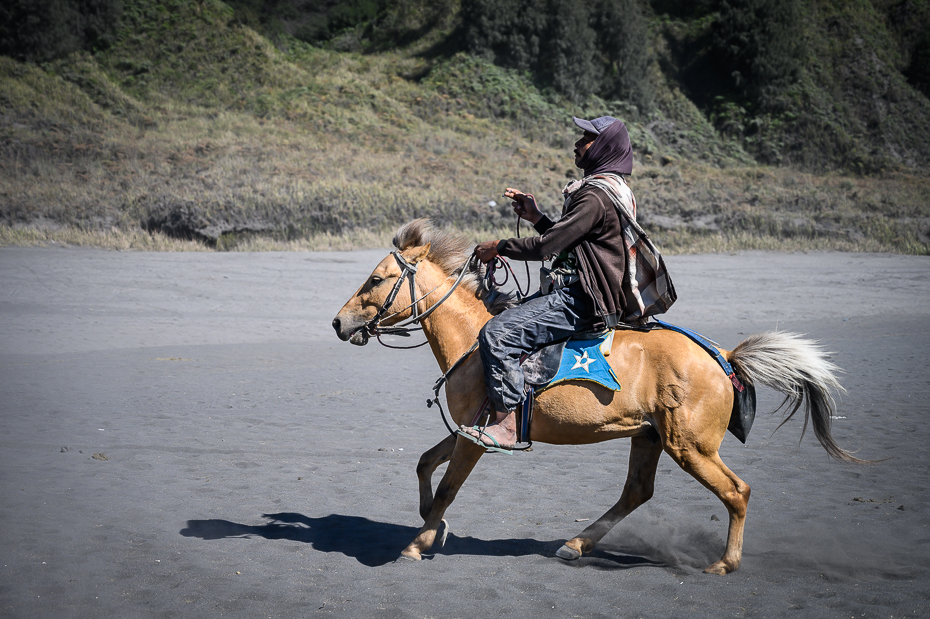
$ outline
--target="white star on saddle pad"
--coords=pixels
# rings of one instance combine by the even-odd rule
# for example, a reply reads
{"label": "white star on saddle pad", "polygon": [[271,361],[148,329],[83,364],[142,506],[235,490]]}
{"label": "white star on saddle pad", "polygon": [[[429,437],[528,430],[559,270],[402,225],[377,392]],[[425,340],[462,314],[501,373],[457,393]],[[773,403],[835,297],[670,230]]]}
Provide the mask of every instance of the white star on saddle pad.
{"label": "white star on saddle pad", "polygon": [[577,380],[594,382],[613,391],[621,391],[621,386],[617,378],[604,356],[600,346],[610,338],[600,337],[587,340],[576,339],[567,341],[562,352],[558,370],[551,380],[537,389],[537,393],[565,381]]}
{"label": "white star on saddle pad", "polygon": [[572,355],[575,357],[576,361],[575,365],[571,368],[572,370],[580,368],[586,372],[590,372],[589,368],[588,366],[596,360],[589,357],[587,350],[584,350],[582,355]]}

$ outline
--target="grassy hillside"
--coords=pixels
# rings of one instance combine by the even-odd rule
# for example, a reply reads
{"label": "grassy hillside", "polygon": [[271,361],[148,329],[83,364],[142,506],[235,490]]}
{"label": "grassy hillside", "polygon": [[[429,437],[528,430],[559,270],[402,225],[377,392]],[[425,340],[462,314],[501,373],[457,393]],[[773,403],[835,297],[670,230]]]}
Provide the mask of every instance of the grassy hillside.
{"label": "grassy hillside", "polygon": [[[273,247],[346,247],[385,245],[397,224],[424,215],[482,238],[514,232],[508,206],[489,206],[507,185],[535,192],[546,211],[558,212],[561,185],[576,175],[570,151],[576,137],[569,116],[611,114],[627,120],[637,156],[633,182],[644,226],[667,251],[699,251],[747,248],[810,248],[927,253],[930,248],[930,183],[926,174],[926,95],[884,68],[908,64],[889,28],[877,29],[881,53],[855,55],[841,65],[856,81],[826,78],[838,73],[814,66],[802,76],[797,96],[808,104],[810,119],[796,114],[821,141],[805,149],[803,131],[791,141],[779,136],[786,118],[771,114],[767,125],[732,101],[701,99],[691,81],[702,69],[683,61],[712,21],[706,15],[668,16],[648,6],[655,60],[650,66],[656,108],[648,114],[621,100],[604,100],[593,94],[574,104],[530,75],[454,49],[459,27],[454,11],[442,19],[391,31],[402,47],[388,45],[369,23],[347,28],[314,46],[291,35],[288,24],[215,1],[125,0],[118,32],[109,48],[75,53],[38,65],[0,55],[0,244],[58,241],[119,247],[251,249]],[[853,112],[868,77],[891,93],[877,122]],[[810,44],[818,59],[842,61],[856,41],[846,33],[821,44],[836,47],[829,55]],[[824,166],[807,161],[831,146],[853,164]],[[839,7],[881,17],[880,3],[837,3]],[[829,2],[821,2],[819,20],[830,23]],[[816,122],[833,132],[813,131]],[[850,23],[863,27],[857,12]]]}
{"label": "grassy hillside", "polygon": [[[797,43],[794,72],[780,81],[773,77],[774,83],[740,89],[734,85],[741,77],[726,75],[726,70],[737,67],[747,73],[750,69],[727,58],[720,46],[718,30],[725,26],[719,12],[675,18],[665,15],[657,22],[660,33],[659,63],[723,135],[736,141],[760,163],[790,166],[816,172],[838,170],[855,173],[880,174],[886,169],[924,167],[930,159],[930,102],[917,85],[908,83],[907,72],[914,43],[906,43],[904,34],[895,35],[893,15],[898,5],[911,4],[916,10],[908,19],[930,31],[927,2],[875,2],[868,0],[805,2],[785,0],[798,6],[793,30],[781,34]],[[743,0],[743,4],[765,4],[765,0]],[[731,34],[727,41],[739,41],[745,37]],[[741,76],[744,83],[752,77]]]}

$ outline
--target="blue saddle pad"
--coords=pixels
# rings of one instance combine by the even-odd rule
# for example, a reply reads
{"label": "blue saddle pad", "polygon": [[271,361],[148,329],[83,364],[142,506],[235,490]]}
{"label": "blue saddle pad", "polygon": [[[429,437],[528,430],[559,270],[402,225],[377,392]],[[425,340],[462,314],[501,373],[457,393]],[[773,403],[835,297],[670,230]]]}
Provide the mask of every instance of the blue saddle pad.
{"label": "blue saddle pad", "polygon": [[599,338],[584,340],[569,340],[564,346],[558,371],[552,379],[544,385],[537,387],[537,391],[548,388],[556,384],[569,380],[588,380],[599,384],[614,391],[621,391],[620,383],[600,349],[601,344],[610,334]]}

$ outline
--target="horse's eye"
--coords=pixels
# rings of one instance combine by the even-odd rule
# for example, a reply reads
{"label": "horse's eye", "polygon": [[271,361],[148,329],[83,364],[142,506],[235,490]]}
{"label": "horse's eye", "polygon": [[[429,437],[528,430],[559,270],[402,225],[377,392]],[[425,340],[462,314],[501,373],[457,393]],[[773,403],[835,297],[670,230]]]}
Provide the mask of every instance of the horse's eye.
{"label": "horse's eye", "polygon": [[383,280],[384,279],[378,276],[372,276],[370,280],[371,285],[374,286],[380,284]]}

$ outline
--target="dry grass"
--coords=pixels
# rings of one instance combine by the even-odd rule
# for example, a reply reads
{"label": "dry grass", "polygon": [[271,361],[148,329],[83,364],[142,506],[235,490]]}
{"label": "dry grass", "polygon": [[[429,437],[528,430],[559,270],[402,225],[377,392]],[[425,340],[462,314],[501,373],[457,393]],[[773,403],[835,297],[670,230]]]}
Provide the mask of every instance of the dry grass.
{"label": "dry grass", "polygon": [[72,227],[65,227],[57,229],[21,228],[15,229],[8,226],[0,226],[0,246],[6,247],[17,246],[38,246],[85,247],[115,250],[162,251],[211,251],[212,249],[201,242],[180,240],[160,233],[149,233],[139,230],[123,230],[114,228],[107,230],[82,230]]}
{"label": "dry grass", "polygon": [[[151,233],[139,230],[125,230],[114,228],[107,230],[83,230],[72,227],[61,227],[57,229],[41,229],[33,227],[19,228],[0,226],[0,247],[32,246],[47,247],[84,247],[125,251],[203,252],[212,251],[262,252],[267,251],[346,251],[358,249],[389,248],[395,231],[377,232],[362,229],[340,234],[324,233],[290,241],[257,234],[244,236],[239,239],[227,239],[228,245],[216,247],[198,241],[177,239],[158,232]],[[513,229],[483,230],[452,228],[453,233],[462,235],[476,243],[491,237],[502,238],[513,235]]]}
{"label": "dry grass", "polygon": [[[20,224],[48,220],[75,227],[138,228],[154,213],[188,205],[199,212],[205,224],[259,220],[302,237],[327,233],[341,235],[359,227],[382,232],[416,216],[432,215],[442,222],[476,226],[488,223],[488,202],[498,197],[506,184],[551,189],[540,198],[554,208],[558,202],[550,197],[563,183],[566,168],[554,150],[507,133],[507,128],[480,121],[468,133],[433,124],[410,114],[400,126],[382,120],[368,105],[353,115],[354,125],[338,128],[349,116],[346,102],[338,101],[330,108],[323,95],[319,115],[328,127],[322,131],[302,121],[303,114],[285,114],[267,119],[240,110],[205,111],[182,107],[162,107],[157,125],[142,128],[119,122],[115,117],[78,132],[63,130],[74,123],[63,112],[74,103],[87,104],[85,94],[62,80],[47,79],[42,86],[22,95],[22,105],[32,97],[60,102],[60,107],[42,111],[41,122],[53,117],[52,128],[41,132],[32,117],[11,125],[10,144],[16,145],[0,164],[7,224]],[[495,210],[490,225],[500,224],[502,216]],[[332,80],[352,81],[339,73]],[[108,114],[90,106],[106,119]]]}

